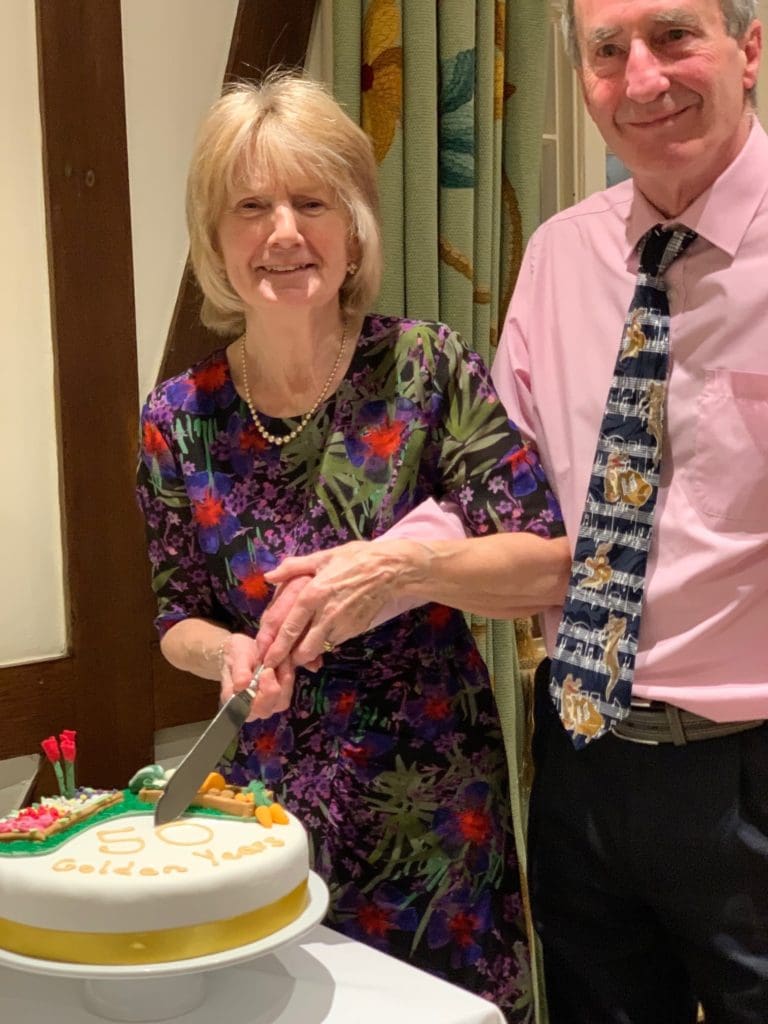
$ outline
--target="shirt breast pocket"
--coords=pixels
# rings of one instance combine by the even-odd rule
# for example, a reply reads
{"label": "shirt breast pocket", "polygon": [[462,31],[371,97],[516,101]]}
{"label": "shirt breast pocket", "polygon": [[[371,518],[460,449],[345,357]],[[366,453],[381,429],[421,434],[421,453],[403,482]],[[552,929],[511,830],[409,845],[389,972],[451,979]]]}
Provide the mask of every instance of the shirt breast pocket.
{"label": "shirt breast pocket", "polygon": [[695,452],[690,472],[686,474],[686,489],[695,508],[710,521],[710,525],[739,530],[764,530],[768,528],[768,374],[720,369],[706,370],[704,386],[698,400]]}

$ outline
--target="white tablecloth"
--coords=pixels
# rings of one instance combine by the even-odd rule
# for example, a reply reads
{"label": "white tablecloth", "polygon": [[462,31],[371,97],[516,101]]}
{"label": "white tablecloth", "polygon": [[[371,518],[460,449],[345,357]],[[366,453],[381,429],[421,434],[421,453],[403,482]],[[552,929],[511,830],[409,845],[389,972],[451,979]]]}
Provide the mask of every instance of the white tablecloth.
{"label": "white tablecloth", "polygon": [[[186,1024],[505,1024],[502,1014],[492,1004],[321,926],[316,926],[301,942],[247,962],[207,973],[205,1001],[199,1007],[177,1019]],[[105,1018],[96,1016],[83,1007],[83,980],[36,975],[0,966],[0,1020],[5,1024],[92,1024]]]}

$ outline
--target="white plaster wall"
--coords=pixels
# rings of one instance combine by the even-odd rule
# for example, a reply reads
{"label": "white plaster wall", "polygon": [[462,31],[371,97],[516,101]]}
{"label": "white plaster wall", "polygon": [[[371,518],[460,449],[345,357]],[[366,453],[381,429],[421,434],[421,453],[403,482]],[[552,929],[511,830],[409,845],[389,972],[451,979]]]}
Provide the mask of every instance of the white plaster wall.
{"label": "white plaster wall", "polygon": [[0,128],[4,142],[0,168],[0,364],[2,368],[2,400],[0,404],[0,539],[0,665],[61,656],[67,644],[64,604],[49,295],[41,156],[41,144],[34,4],[26,0],[2,0],[0,7]]}
{"label": "white plaster wall", "polygon": [[238,0],[122,0],[122,19],[128,149],[130,184],[140,397],[142,401],[155,383],[187,253],[187,240],[184,219],[184,182],[197,127],[205,111],[219,94],[229,50]]}

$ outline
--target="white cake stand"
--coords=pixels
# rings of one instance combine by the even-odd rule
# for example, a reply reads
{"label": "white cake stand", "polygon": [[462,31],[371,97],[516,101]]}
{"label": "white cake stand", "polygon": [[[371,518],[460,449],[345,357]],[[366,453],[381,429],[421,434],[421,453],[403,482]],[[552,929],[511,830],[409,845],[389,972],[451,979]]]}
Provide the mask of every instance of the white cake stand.
{"label": "white cake stand", "polygon": [[322,920],[327,910],[329,895],[326,885],[313,871],[309,873],[307,906],[298,918],[282,929],[253,943],[219,953],[179,961],[142,965],[95,965],[41,960],[16,954],[0,949],[0,964],[23,972],[56,977],[83,979],[83,1003],[91,1013],[109,1020],[124,1022],[152,1022],[168,1020],[192,1011],[204,1002],[206,994],[206,976],[208,972],[248,961],[296,942]]}

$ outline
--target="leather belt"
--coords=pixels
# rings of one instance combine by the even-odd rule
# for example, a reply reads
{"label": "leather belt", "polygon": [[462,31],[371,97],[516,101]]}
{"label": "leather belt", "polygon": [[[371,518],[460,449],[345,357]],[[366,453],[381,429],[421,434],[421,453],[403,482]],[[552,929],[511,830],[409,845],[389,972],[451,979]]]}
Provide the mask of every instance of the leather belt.
{"label": "leather belt", "polygon": [[622,740],[638,743],[657,745],[663,743],[672,743],[678,747],[694,741],[721,737],[749,730],[765,724],[766,719],[731,722],[716,722],[663,702],[642,702],[633,700],[628,717],[620,721],[614,729],[612,735]]}

